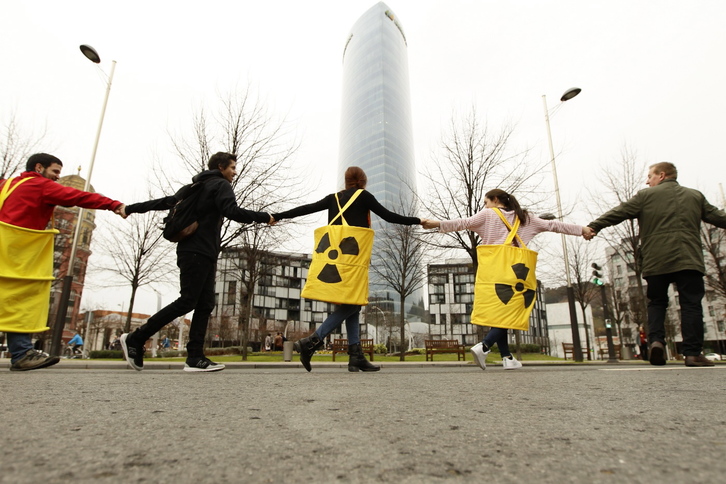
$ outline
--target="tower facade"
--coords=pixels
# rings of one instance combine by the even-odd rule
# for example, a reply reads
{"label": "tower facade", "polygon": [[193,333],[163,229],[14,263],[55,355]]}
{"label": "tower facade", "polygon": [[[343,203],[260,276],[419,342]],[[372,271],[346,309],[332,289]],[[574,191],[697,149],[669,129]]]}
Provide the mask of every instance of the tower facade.
{"label": "tower facade", "polygon": [[[366,172],[368,179],[367,189],[388,209],[409,215],[416,188],[416,175],[414,155],[407,55],[407,41],[401,25],[391,9],[384,2],[379,2],[362,15],[354,25],[344,47],[343,56],[343,80],[338,173],[338,185],[343,186],[343,174],[348,166],[359,166]],[[397,298],[371,272],[371,301]],[[373,229],[381,229],[381,222],[374,217]],[[378,257],[374,245],[372,264]]]}

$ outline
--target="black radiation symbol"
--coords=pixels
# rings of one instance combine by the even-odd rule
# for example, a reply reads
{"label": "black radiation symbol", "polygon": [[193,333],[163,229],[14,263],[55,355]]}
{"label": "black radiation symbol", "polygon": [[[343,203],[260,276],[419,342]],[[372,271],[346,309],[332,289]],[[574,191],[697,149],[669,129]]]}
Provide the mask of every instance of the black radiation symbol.
{"label": "black radiation symbol", "polygon": [[[340,254],[349,255],[359,255],[359,249],[358,243],[354,237],[346,237],[342,239],[338,249],[331,249],[329,234],[326,233],[321,239],[315,250],[316,253],[324,253],[329,249],[328,254],[328,258],[332,260],[336,260]],[[335,264],[326,264],[317,276],[318,280],[327,283],[337,283],[343,281]]]}
{"label": "black radiation symbol", "polygon": [[[526,308],[530,306],[534,300],[535,295],[535,291],[530,289],[524,290],[525,288],[523,282],[517,282],[515,286],[512,286],[504,284],[495,284],[495,291],[499,299],[506,305],[511,300],[515,293],[524,291],[523,298],[524,298],[524,307]],[[523,263],[517,263],[511,267],[517,278],[522,281],[526,280],[530,269],[526,267]]]}

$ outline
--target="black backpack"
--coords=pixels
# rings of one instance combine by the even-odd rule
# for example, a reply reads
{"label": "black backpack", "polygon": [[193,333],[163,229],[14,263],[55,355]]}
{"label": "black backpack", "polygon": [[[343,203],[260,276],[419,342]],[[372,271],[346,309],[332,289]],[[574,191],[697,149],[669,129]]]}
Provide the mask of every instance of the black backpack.
{"label": "black backpack", "polygon": [[172,242],[178,242],[187,238],[196,232],[198,225],[198,219],[197,206],[204,183],[199,181],[192,184],[186,185],[179,190],[174,196],[177,201],[163,221],[164,222],[163,237]]}

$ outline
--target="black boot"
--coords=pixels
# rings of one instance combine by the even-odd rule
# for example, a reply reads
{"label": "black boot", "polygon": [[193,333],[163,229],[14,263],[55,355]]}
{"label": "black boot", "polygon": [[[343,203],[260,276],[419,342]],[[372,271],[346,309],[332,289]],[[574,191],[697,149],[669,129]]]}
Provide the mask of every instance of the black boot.
{"label": "black boot", "polygon": [[314,333],[308,337],[300,339],[294,343],[294,348],[300,355],[300,361],[306,370],[310,373],[311,369],[310,361],[316,350],[321,348],[324,344],[321,338],[320,338]]}
{"label": "black boot", "polygon": [[349,355],[348,371],[352,372],[363,371],[365,372],[370,371],[380,371],[380,366],[372,365],[365,357],[362,351],[361,343],[349,345],[348,355]]}

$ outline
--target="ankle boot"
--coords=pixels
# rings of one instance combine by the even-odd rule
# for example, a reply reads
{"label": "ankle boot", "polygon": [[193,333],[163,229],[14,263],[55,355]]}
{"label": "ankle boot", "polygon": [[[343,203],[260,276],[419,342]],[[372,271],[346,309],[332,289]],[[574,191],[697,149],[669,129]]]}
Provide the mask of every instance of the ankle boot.
{"label": "ankle boot", "polygon": [[293,344],[294,348],[300,355],[300,361],[306,370],[310,373],[311,369],[310,361],[316,350],[321,348],[324,344],[321,338],[320,338],[314,333],[308,337],[300,339]]}
{"label": "ankle boot", "polygon": [[372,365],[365,357],[362,351],[361,343],[349,345],[348,353],[349,357],[348,371],[352,372],[363,371],[365,372],[370,371],[380,371],[380,366]]}

